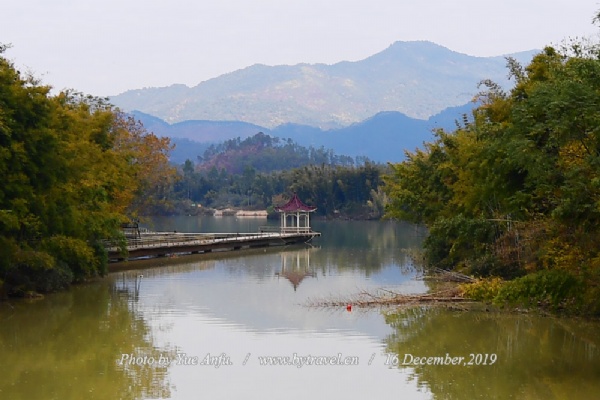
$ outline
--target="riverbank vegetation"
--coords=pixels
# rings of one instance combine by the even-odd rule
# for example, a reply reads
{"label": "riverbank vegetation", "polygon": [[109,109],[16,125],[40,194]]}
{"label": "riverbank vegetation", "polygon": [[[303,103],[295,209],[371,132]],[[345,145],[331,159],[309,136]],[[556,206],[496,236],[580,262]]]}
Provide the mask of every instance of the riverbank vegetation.
{"label": "riverbank vegetation", "polygon": [[4,55],[8,46],[0,46],[0,173],[2,180],[0,187],[0,297],[50,291],[106,273],[107,261],[103,241],[109,239],[118,241],[122,236],[120,226],[139,213],[145,213],[165,201],[165,197],[172,189],[174,171],[168,164],[169,141],[150,134],[140,125],[101,99],[67,90],[52,96],[50,87],[43,85],[32,76],[20,73]]}
{"label": "riverbank vegetation", "polygon": [[574,41],[558,48],[547,47],[525,67],[508,58],[508,72],[516,83],[508,93],[492,82],[483,82],[484,89],[477,98],[478,108],[453,132],[438,131],[434,142],[427,144],[424,150],[408,153],[406,162],[390,166],[393,172],[385,178],[385,189],[390,201],[386,216],[428,226],[429,234],[424,244],[426,263],[448,270],[458,271],[480,277],[479,281],[463,286],[464,295],[498,304],[540,306],[555,311],[589,315],[600,315],[600,48],[596,44]]}

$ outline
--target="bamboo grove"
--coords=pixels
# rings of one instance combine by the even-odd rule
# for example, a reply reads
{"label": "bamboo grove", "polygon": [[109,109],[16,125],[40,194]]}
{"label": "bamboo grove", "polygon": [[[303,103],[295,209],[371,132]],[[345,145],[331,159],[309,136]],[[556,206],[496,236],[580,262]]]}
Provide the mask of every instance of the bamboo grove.
{"label": "bamboo grove", "polygon": [[486,278],[464,288],[466,295],[500,304],[531,305],[575,313],[600,314],[600,50],[594,45],[572,41],[558,49],[548,46],[525,67],[508,58],[508,71],[516,84],[508,93],[492,82],[483,82],[484,90],[475,100],[478,105],[471,118],[467,116],[454,132],[437,131],[436,139],[422,150],[408,153],[406,162],[392,166],[392,173],[385,178],[386,190],[391,202],[386,210],[388,216],[426,225],[430,231],[425,243],[425,259],[429,264]]}
{"label": "bamboo grove", "polygon": [[106,255],[103,240],[119,240],[121,224],[163,200],[171,186],[174,172],[168,164],[169,141],[147,133],[139,124],[125,116],[101,99],[67,91],[51,96],[50,87],[42,85],[34,77],[22,75],[4,55],[7,45],[0,48],[0,192],[0,295],[25,295],[29,293],[50,291],[106,273]]}

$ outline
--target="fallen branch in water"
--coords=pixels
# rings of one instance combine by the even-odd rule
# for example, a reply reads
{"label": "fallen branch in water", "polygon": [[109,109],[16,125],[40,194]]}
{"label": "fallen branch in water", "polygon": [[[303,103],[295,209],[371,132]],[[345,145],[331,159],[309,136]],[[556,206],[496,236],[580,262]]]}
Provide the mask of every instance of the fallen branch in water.
{"label": "fallen branch in water", "polygon": [[431,270],[435,273],[432,275],[427,275],[422,277],[423,279],[428,280],[436,280],[448,282],[453,282],[464,283],[466,282],[471,283],[475,281],[475,278],[453,271],[446,270],[436,267]]}
{"label": "fallen branch in water", "polygon": [[380,288],[375,293],[364,291],[346,298],[332,299],[311,299],[306,303],[310,307],[347,307],[347,309],[365,307],[405,306],[420,305],[442,305],[473,304],[478,303],[470,299],[462,296],[457,283],[474,282],[474,278],[468,276],[457,272],[445,270],[438,268],[428,270],[434,274],[421,278],[435,280],[442,283],[437,285],[439,290],[425,293],[413,294],[398,293],[394,291]]}
{"label": "fallen branch in water", "polygon": [[424,305],[445,304],[474,302],[471,300],[460,296],[458,289],[454,288],[441,291],[419,294],[403,294],[383,289],[378,290],[385,294],[377,293],[374,294],[366,291],[361,292],[348,298],[336,299],[310,299],[307,306],[314,307],[338,307],[350,305],[354,307],[391,306],[398,305]]}

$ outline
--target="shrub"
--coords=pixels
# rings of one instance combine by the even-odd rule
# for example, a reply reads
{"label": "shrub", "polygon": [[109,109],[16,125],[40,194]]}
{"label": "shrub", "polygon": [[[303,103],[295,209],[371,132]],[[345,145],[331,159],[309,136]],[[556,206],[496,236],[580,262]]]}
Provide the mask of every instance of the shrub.
{"label": "shrub", "polygon": [[75,281],[81,281],[100,273],[100,261],[96,256],[94,249],[82,240],[64,236],[58,235],[45,239],[41,246],[58,261],[65,264],[72,272]]}
{"label": "shrub", "polygon": [[481,218],[477,219],[468,218],[460,214],[450,218],[441,218],[432,225],[424,244],[427,260],[430,264],[445,269],[454,269],[460,264],[467,267],[469,273],[475,273],[479,275],[486,275],[488,267],[493,260],[489,259],[490,253],[488,249],[495,239],[497,231],[495,223]]}
{"label": "shrub", "polygon": [[576,308],[581,305],[581,296],[585,291],[585,286],[581,279],[567,271],[557,269],[553,270],[542,270],[513,280],[503,285],[493,302],[500,304],[548,307],[553,310],[565,308]]}
{"label": "shrub", "polygon": [[10,295],[23,296],[32,291],[43,292],[48,292],[65,288],[73,281],[73,275],[66,265],[59,263],[48,253],[41,251],[28,249],[26,250],[18,250],[15,254],[11,267],[7,270],[5,285],[6,294]]}
{"label": "shrub", "polygon": [[496,298],[505,282],[501,278],[496,277],[492,278],[479,279],[472,283],[468,283],[460,285],[461,294],[466,298],[478,301],[491,302]]}

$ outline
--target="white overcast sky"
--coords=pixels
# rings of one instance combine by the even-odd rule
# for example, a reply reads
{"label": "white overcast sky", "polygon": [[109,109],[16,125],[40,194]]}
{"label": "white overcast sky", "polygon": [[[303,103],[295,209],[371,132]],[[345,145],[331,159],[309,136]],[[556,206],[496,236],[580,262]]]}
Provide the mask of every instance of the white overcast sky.
{"label": "white overcast sky", "polygon": [[428,40],[462,53],[478,56],[495,56],[558,44],[568,37],[597,37],[600,29],[592,24],[592,18],[600,8],[600,0],[230,0],[6,0],[0,8],[0,43],[13,45],[5,55],[22,70],[29,71],[56,89],[71,88],[94,95],[115,95],[130,89],[167,86],[176,83],[194,86],[205,80],[258,63],[269,65],[308,63],[333,63],[345,60],[356,61],[381,51],[396,41]]}

